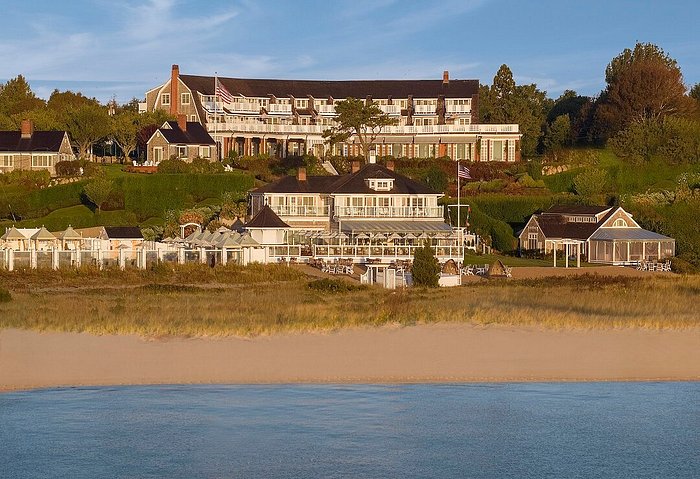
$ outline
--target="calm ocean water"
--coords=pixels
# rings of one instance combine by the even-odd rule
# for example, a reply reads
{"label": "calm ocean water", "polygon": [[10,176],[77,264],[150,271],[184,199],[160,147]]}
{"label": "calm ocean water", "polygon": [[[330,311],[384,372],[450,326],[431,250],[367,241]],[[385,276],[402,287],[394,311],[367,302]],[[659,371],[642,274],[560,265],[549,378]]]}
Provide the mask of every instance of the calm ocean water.
{"label": "calm ocean water", "polygon": [[700,383],[560,383],[556,384],[520,384],[293,386],[167,386],[60,389],[0,394],[0,478],[330,478],[337,477],[388,478],[467,477],[484,478],[599,477],[612,478],[700,478]]}

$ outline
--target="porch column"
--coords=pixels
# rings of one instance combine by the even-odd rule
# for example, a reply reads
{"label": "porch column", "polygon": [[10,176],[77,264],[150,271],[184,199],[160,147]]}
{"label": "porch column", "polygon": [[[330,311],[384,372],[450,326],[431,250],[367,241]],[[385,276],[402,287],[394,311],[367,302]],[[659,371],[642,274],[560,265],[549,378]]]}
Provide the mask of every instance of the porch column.
{"label": "porch column", "polygon": [[97,263],[98,269],[100,269],[101,270],[103,265],[102,264],[102,250],[101,248],[97,250]]}
{"label": "porch column", "polygon": [[14,269],[14,252],[13,248],[8,250],[7,261],[7,267],[8,271],[13,271]]}
{"label": "porch column", "polygon": [[226,247],[222,248],[221,263],[224,267],[227,263],[227,253],[228,251]]}
{"label": "porch column", "polygon": [[630,260],[630,241],[628,241],[626,242],[627,248],[627,255],[626,262],[629,262]]}
{"label": "porch column", "polygon": [[76,249],[75,254],[76,256],[75,265],[78,269],[81,265],[81,250],[79,246]]}
{"label": "porch column", "polygon": [[37,250],[35,249],[31,249],[30,252],[30,268],[33,269],[37,269]]}
{"label": "porch column", "polygon": [[658,241],[657,244],[657,256],[658,260],[661,260],[661,241]]}
{"label": "porch column", "polygon": [[571,244],[567,243],[565,245],[565,268],[568,268],[569,266],[569,261],[570,245]]}
{"label": "porch column", "polygon": [[553,267],[557,268],[556,257],[556,243],[554,243],[553,246],[552,250],[553,252]]}
{"label": "porch column", "polygon": [[180,247],[179,249],[178,247],[177,260],[178,264],[182,265],[183,264],[185,263],[185,251],[184,247]]}
{"label": "porch column", "polygon": [[53,249],[52,247],[52,269],[57,270],[59,269],[59,257],[58,248],[54,247]]}
{"label": "porch column", "polygon": [[200,263],[204,264],[207,262],[206,255],[206,251],[205,247],[201,247],[200,250]]}
{"label": "porch column", "polygon": [[581,244],[580,242],[577,246],[577,268],[580,268],[580,258],[581,248]]}
{"label": "porch column", "polygon": [[125,268],[125,257],[124,250],[120,248],[118,251],[118,265],[120,270],[124,270]]}

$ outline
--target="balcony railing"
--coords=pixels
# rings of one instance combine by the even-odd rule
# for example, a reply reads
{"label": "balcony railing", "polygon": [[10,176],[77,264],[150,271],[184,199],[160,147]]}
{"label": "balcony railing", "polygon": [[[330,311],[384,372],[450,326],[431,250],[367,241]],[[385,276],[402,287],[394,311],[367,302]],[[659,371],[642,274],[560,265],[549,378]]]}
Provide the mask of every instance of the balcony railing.
{"label": "balcony railing", "polygon": [[267,108],[268,113],[275,113],[290,114],[291,116],[292,110],[292,106],[287,104],[270,104]]}
{"label": "balcony railing", "polygon": [[256,103],[250,103],[234,102],[227,106],[228,109],[234,112],[260,113],[260,105]]}
{"label": "balcony railing", "polygon": [[371,206],[336,206],[334,212],[336,217],[357,217],[368,218],[366,217],[379,218],[443,218],[443,206],[429,207],[393,207]]}
{"label": "balcony railing", "polygon": [[415,105],[414,108],[414,114],[424,115],[425,114],[436,114],[436,109],[437,109],[436,105]]}
{"label": "balcony railing", "polygon": [[335,111],[335,106],[333,105],[319,105],[317,111],[322,115],[328,115],[335,116],[336,112]]}
{"label": "balcony railing", "polygon": [[379,108],[385,113],[391,115],[396,115],[400,114],[401,110],[401,108],[397,105],[380,105]]}
{"label": "balcony railing", "polygon": [[287,216],[328,217],[330,210],[329,206],[316,206],[294,205],[277,205],[270,208],[279,216]]}
{"label": "balcony railing", "polygon": [[[471,124],[469,125],[441,125],[419,126],[390,126],[382,129],[382,135],[419,135],[424,134],[429,135],[452,134],[516,134],[520,132],[517,124]],[[216,123],[216,128],[219,133],[229,132],[256,133],[299,134],[321,134],[330,126],[318,125],[293,125],[267,124],[255,122],[249,123]],[[209,123],[208,127],[209,131],[214,131],[214,123]]]}
{"label": "balcony railing", "polygon": [[471,113],[471,105],[452,105],[448,104],[447,103],[446,108],[447,113]]}

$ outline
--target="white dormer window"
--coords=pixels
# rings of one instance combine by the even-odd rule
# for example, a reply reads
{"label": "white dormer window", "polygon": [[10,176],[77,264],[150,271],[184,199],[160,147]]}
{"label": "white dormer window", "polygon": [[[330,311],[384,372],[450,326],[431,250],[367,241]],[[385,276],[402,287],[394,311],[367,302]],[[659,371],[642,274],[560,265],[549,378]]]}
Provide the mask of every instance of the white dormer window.
{"label": "white dormer window", "polygon": [[620,218],[618,220],[617,218],[613,224],[613,227],[627,227],[628,225],[626,221],[624,219]]}
{"label": "white dormer window", "polygon": [[383,179],[368,179],[368,187],[376,191],[389,191],[393,188],[393,184],[394,180],[392,179],[387,179],[381,178]]}

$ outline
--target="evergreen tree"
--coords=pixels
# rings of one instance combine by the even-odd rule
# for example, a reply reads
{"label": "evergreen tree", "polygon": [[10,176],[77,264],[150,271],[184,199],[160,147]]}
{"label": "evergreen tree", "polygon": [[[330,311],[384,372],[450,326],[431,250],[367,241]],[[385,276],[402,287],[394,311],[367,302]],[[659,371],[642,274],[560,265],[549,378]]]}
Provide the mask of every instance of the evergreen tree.
{"label": "evergreen tree", "polygon": [[416,248],[414,252],[414,256],[412,268],[412,274],[413,284],[417,286],[428,287],[438,287],[438,283],[440,275],[440,266],[432,248],[430,242],[425,242],[422,247]]}

